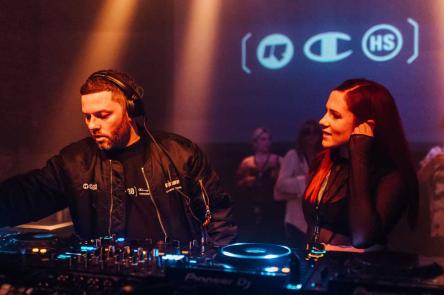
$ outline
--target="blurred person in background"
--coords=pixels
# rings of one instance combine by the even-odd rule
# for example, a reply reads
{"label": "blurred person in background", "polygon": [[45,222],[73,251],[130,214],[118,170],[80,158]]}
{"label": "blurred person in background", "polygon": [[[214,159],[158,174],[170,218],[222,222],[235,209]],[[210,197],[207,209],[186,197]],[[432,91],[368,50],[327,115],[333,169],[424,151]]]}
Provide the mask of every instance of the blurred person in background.
{"label": "blurred person in background", "polygon": [[[430,149],[425,157],[420,161],[417,173],[420,187],[421,199],[420,221],[418,225],[417,233],[420,244],[416,246],[421,253],[428,255],[440,256],[444,255],[444,166],[444,145],[436,145]],[[441,125],[441,130],[444,131],[444,119]]]}
{"label": "blurred person in background", "polygon": [[304,219],[302,208],[302,202],[308,179],[309,167],[317,154],[321,151],[322,131],[318,122],[311,120],[306,120],[298,132],[295,148],[289,150],[283,159],[278,178],[274,190],[274,199],[277,201],[286,201],[285,224],[285,232],[288,244],[301,249],[305,248],[306,242],[306,235],[307,225]]}
{"label": "blurred person in background", "polygon": [[283,238],[283,228],[282,223],[284,212],[283,204],[274,201],[273,196],[273,190],[280,169],[282,158],[278,155],[271,152],[272,137],[270,132],[267,128],[260,127],[253,131],[251,142],[252,142],[253,154],[244,158],[241,162],[236,174],[236,182],[238,189],[237,207],[240,237],[239,241],[266,242],[280,242]]}

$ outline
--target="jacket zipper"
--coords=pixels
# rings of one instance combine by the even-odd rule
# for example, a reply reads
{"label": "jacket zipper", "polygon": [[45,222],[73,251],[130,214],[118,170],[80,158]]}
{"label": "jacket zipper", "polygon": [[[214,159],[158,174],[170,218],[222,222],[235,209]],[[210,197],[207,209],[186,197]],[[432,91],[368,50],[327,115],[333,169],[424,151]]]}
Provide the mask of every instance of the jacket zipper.
{"label": "jacket zipper", "polygon": [[112,160],[109,160],[110,166],[110,202],[109,217],[108,234],[110,237],[111,235],[112,217],[113,205],[113,181]]}
{"label": "jacket zipper", "polygon": [[147,178],[145,174],[144,167],[141,167],[141,170],[147,187],[150,198],[155,208],[158,220],[162,231],[165,237],[165,241],[167,241],[168,237],[163,223],[161,218],[159,209],[158,208],[153,196],[152,191]]}

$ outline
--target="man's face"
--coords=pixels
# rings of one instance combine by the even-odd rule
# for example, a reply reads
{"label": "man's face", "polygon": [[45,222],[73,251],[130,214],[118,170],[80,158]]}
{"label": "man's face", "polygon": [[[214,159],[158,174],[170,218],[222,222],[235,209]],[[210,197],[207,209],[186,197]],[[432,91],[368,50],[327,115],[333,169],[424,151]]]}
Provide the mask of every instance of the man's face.
{"label": "man's face", "polygon": [[271,135],[265,132],[255,139],[254,144],[255,151],[258,152],[268,153],[270,151],[271,145]]}
{"label": "man's face", "polygon": [[124,148],[129,143],[131,132],[131,127],[130,120],[122,105],[118,102],[112,99],[112,91],[103,91],[95,93],[83,95],[81,97],[82,112],[84,116],[85,122],[90,133],[98,146],[102,150],[111,150]]}
{"label": "man's face", "polygon": [[355,127],[355,115],[349,110],[345,99],[346,93],[341,91],[332,91],[326,104],[326,112],[319,122],[322,128],[323,133],[322,142],[322,146],[325,148],[329,148],[339,146],[345,143],[347,143]]}

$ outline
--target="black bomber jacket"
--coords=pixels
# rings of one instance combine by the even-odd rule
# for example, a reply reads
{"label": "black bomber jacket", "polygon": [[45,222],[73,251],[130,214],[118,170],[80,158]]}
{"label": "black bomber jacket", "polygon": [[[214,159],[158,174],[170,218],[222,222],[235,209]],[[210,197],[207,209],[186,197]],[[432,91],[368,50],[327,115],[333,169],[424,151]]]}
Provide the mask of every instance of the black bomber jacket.
{"label": "black bomber jacket", "polygon": [[[98,149],[93,139],[88,137],[66,147],[57,155],[49,159],[45,167],[9,179],[0,184],[0,226],[11,226],[36,220],[69,206],[76,233],[83,239],[112,234],[111,224],[113,216],[120,214],[113,209],[112,190],[116,180],[124,177],[112,177],[117,173],[123,173],[120,162],[108,159],[104,153]],[[233,241],[238,231],[232,220],[232,198],[220,189],[218,177],[203,153],[194,143],[183,137],[169,133],[159,133],[154,136],[159,145],[147,140],[145,165],[140,168],[157,210],[159,221],[163,225],[166,235],[174,230],[175,216],[184,212],[172,212],[165,200],[167,195],[172,195],[183,203],[188,227],[193,239],[199,240],[201,236],[201,226],[205,218],[205,208],[204,195],[208,196],[211,215],[211,221],[207,228],[208,239],[216,245],[224,245]]]}

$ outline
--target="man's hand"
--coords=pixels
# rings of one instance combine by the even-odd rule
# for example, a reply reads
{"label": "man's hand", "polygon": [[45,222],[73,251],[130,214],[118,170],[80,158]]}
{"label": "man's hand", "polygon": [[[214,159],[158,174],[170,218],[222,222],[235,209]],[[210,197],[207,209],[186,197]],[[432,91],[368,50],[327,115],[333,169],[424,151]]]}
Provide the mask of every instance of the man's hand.
{"label": "man's hand", "polygon": [[426,162],[423,163],[417,173],[418,179],[420,184],[428,183],[432,181],[433,174],[438,170],[443,168],[440,167],[444,167],[444,154],[437,154]]}

